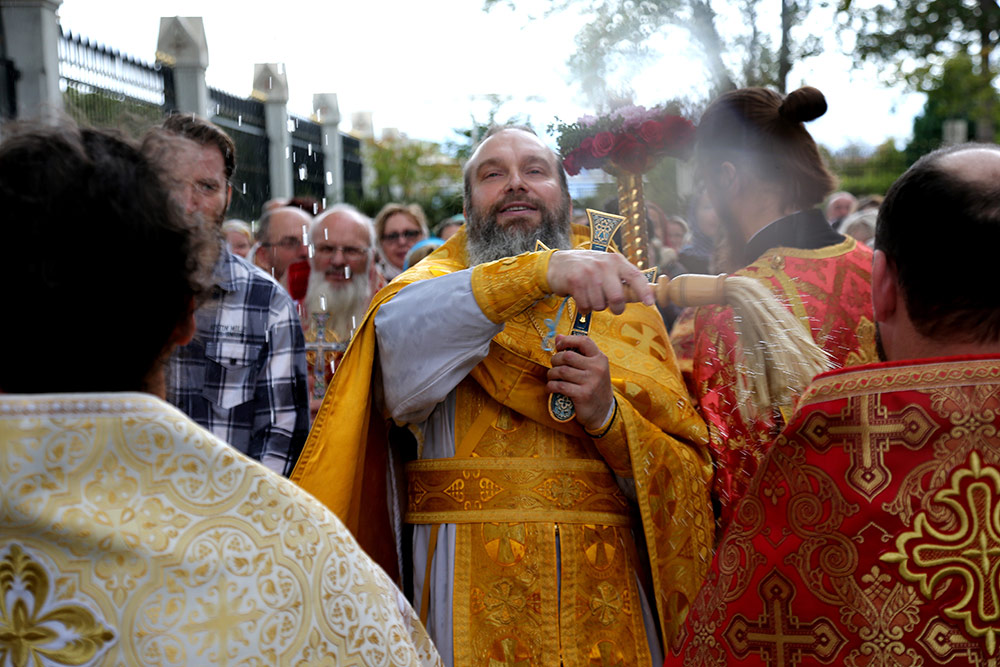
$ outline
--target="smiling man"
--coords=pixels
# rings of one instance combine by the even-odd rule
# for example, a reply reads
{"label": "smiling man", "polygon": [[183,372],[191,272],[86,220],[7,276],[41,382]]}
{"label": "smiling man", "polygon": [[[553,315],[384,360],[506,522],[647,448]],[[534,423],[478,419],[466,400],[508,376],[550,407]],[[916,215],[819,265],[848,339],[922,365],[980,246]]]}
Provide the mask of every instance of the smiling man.
{"label": "smiling man", "polygon": [[[604,659],[609,664],[648,665],[659,661],[661,635],[672,636],[700,582],[710,550],[712,523],[707,492],[710,466],[706,453],[707,432],[687,396],[647,282],[620,254],[571,249],[590,240],[584,229],[571,229],[567,179],[557,157],[532,131],[521,128],[497,128],[487,135],[464,168],[466,229],[381,291],[337,372],[293,478],[337,512],[387,571],[400,573],[447,664],[467,666],[519,663],[571,667]],[[557,391],[575,401],[576,420],[558,424],[546,410],[548,395]],[[590,337],[567,335],[576,310],[593,313]],[[387,435],[392,421],[415,434],[416,449]],[[554,353],[543,348],[546,320],[558,321]],[[625,282],[648,304],[626,304]],[[561,320],[557,314],[566,295],[574,300]],[[555,250],[535,253],[536,238]]]}

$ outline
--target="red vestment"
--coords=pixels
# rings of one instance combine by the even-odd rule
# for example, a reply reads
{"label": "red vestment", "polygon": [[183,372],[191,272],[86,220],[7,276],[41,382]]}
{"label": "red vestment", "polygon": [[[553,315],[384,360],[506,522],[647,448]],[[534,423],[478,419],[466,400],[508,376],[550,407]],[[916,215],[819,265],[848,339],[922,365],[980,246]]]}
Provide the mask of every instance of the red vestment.
{"label": "red vestment", "polygon": [[805,392],[792,419],[765,456],[718,549],[707,582],[696,599],[683,632],[683,648],[667,657],[667,665],[765,664],[770,665],[866,665],[995,664],[1000,623],[1000,356],[951,358],[868,365],[822,374]]}
{"label": "red vestment", "polygon": [[[713,484],[713,501],[716,506],[719,536],[731,520],[732,507],[746,491],[751,478],[766,450],[786,422],[781,413],[773,410],[746,421],[737,412],[737,360],[742,353],[731,307],[712,306],[686,310],[674,326],[671,339],[688,388],[709,428],[716,475]],[[848,237],[833,245],[811,249],[789,246],[797,241],[786,234],[785,245],[768,249],[749,265],[732,275],[751,277],[761,281],[807,326],[818,345],[829,353],[835,368],[876,361],[871,300],[871,276],[872,250]],[[802,213],[794,231],[817,224],[826,228],[817,234],[830,233],[829,226],[820,218],[818,222]]]}

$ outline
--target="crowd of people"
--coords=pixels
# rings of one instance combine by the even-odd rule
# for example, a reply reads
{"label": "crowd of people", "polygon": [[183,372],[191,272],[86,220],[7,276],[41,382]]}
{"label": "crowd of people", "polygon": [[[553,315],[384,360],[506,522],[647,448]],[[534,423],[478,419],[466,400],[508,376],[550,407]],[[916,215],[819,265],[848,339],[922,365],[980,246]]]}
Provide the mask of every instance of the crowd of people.
{"label": "crowd of people", "polygon": [[[137,141],[65,122],[7,128],[0,149],[0,201],[18,249],[1,268],[13,291],[14,312],[41,325],[53,316],[76,324],[73,363],[67,366],[65,327],[3,327],[0,372],[0,652],[19,664],[629,665],[986,664],[996,656],[1000,489],[1000,298],[985,274],[1000,237],[1000,146],[976,143],[943,148],[918,160],[883,197],[840,193],[805,124],[826,112],[824,94],[808,86],[784,96],[761,87],[731,91],[714,100],[699,120],[694,155],[697,187],[683,216],[646,205],[652,252],[663,274],[725,273],[725,281],[749,281],[789,319],[771,339],[747,340],[743,312],[724,299],[664,306],[659,289],[620,252],[590,249],[592,229],[578,224],[561,160],[528,126],[493,127],[464,164],[464,211],[431,227],[419,205],[390,202],[373,219],[346,203],[325,208],[306,198],[268,202],[253,225],[227,217],[237,159],[235,144],[222,129],[192,114],[172,114]],[[788,332],[805,341],[829,369],[782,401],[755,393],[754,376],[776,376],[798,357]],[[951,234],[930,233],[947,216]]]}

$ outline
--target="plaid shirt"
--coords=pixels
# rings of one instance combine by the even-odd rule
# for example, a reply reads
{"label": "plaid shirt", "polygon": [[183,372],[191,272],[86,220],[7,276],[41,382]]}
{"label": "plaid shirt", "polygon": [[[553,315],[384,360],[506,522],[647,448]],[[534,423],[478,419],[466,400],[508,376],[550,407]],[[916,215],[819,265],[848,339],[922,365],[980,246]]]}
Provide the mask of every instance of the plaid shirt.
{"label": "plaid shirt", "polygon": [[291,473],[308,431],[309,422],[304,341],[298,316],[290,296],[267,274],[225,250],[214,271],[215,289],[210,299],[196,311],[197,332],[191,343],[176,350],[171,357],[168,370],[168,400],[215,435],[277,473],[287,475]]}

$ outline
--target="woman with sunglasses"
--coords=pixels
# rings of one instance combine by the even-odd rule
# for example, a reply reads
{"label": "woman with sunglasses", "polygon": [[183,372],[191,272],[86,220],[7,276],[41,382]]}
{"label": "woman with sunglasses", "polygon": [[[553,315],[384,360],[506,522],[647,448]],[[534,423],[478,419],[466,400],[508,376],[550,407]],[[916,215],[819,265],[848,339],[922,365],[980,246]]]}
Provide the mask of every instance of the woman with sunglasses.
{"label": "woman with sunglasses", "polygon": [[429,236],[426,217],[421,207],[417,204],[388,203],[384,206],[375,218],[375,228],[379,243],[379,269],[387,281],[391,280],[402,272],[407,252],[419,241],[425,239]]}

